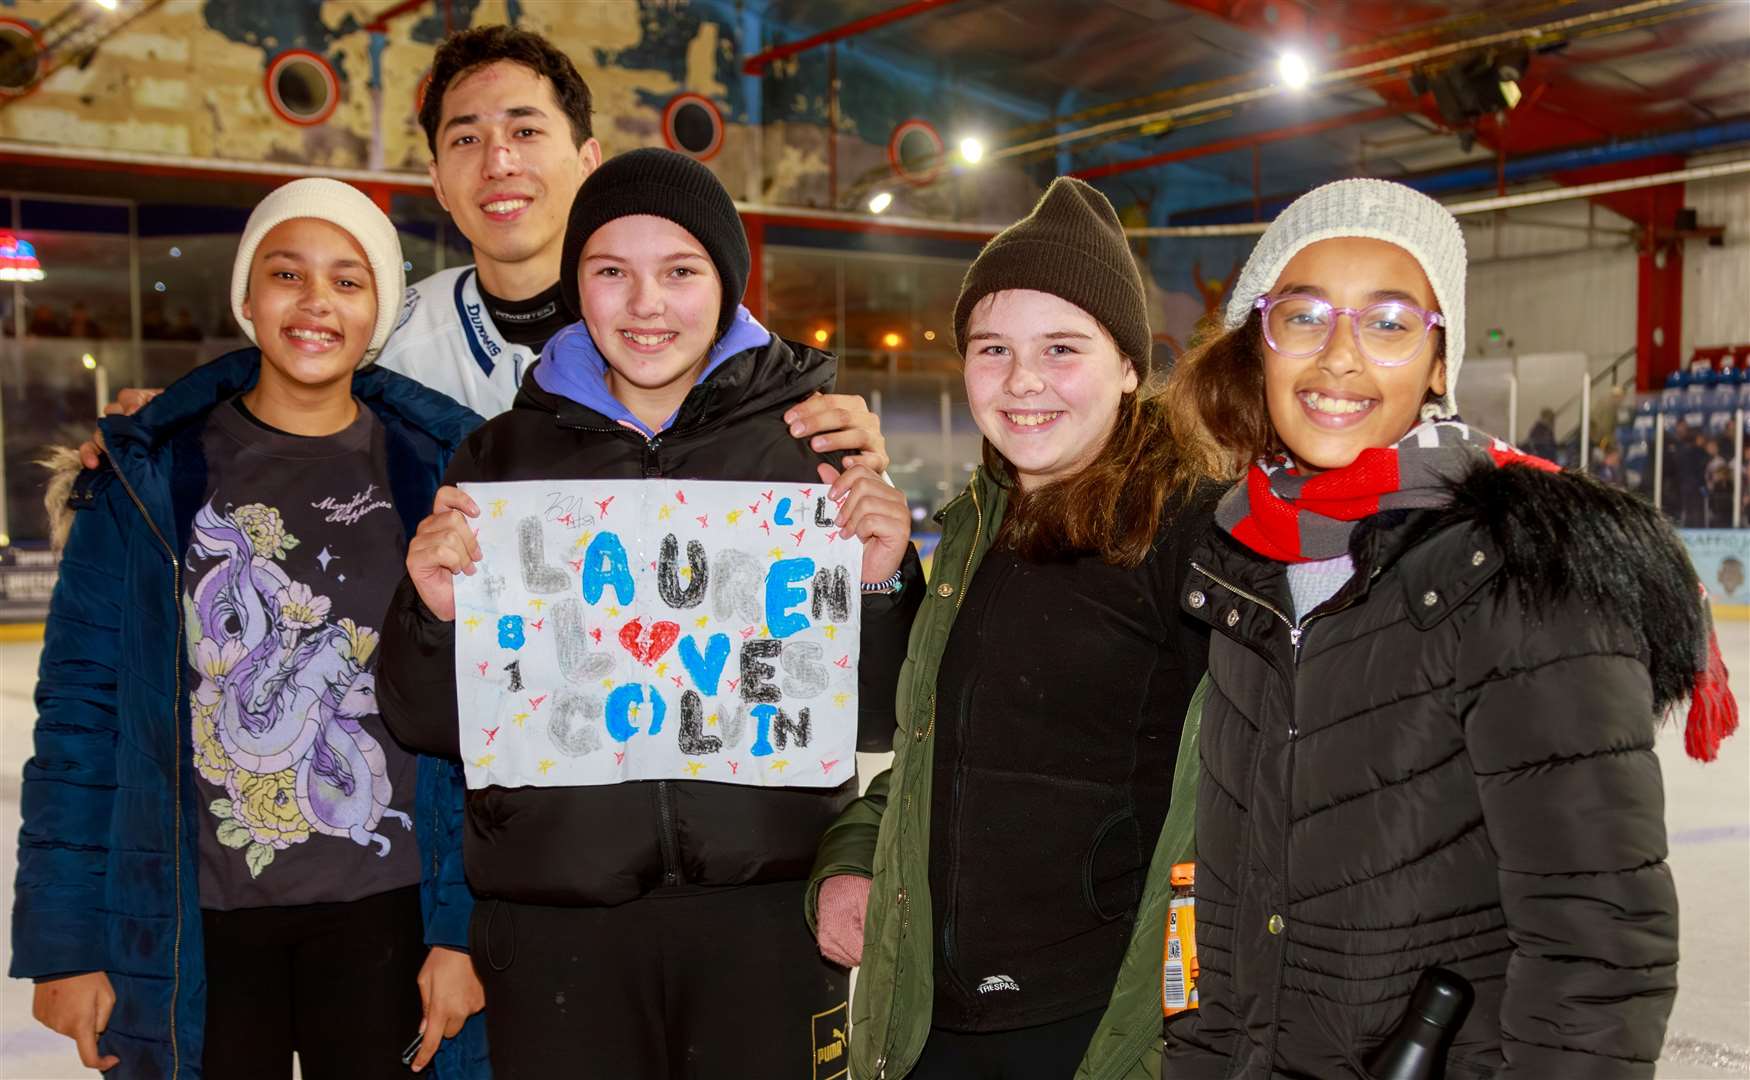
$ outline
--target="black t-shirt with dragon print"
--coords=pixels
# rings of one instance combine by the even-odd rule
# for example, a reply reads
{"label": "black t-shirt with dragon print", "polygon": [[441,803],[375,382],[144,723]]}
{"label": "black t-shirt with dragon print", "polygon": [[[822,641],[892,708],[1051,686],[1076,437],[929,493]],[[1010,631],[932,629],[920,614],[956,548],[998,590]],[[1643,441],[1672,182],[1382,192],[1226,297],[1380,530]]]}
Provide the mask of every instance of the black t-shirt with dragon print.
{"label": "black t-shirt with dragon print", "polygon": [[184,575],[193,755],[205,809],[198,831],[200,906],[216,910],[354,900],[418,882],[419,861],[412,821],[416,760],[392,741],[377,714],[373,675],[379,623],[401,574],[405,532],[388,494],[384,429],[362,404],[355,422],[332,436],[304,437],[280,432],[251,417],[238,399],[213,411],[202,437],[210,477],[205,499],[194,521]]}

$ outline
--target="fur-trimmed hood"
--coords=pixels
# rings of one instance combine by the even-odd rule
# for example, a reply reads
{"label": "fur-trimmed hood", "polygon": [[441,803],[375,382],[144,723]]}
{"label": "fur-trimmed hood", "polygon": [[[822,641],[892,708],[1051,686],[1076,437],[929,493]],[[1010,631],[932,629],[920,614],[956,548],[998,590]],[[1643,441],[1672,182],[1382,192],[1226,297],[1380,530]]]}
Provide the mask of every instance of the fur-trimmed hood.
{"label": "fur-trimmed hood", "polygon": [[44,503],[48,516],[51,546],[58,554],[64,547],[74,519],[74,513],[69,500],[76,481],[83,468],[78,450],[69,447],[49,446],[35,463],[49,472],[44,495]]}
{"label": "fur-trimmed hood", "polygon": [[1452,486],[1453,502],[1430,522],[1435,531],[1460,524],[1487,536],[1502,558],[1496,587],[1514,589],[1527,612],[1543,612],[1559,601],[1578,599],[1587,607],[1610,613],[1640,633],[1647,647],[1656,709],[1661,713],[1691,693],[1698,672],[1707,668],[1711,621],[1702,586],[1681,540],[1661,513],[1643,498],[1575,472],[1547,472],[1520,466],[1477,468]]}

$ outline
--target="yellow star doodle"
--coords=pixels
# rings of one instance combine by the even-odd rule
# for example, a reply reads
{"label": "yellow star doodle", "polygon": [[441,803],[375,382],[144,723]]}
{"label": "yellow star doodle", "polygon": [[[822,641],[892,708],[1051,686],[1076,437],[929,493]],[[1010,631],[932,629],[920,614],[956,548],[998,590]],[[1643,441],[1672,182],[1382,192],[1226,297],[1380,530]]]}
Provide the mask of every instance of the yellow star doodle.
{"label": "yellow star doodle", "polygon": [[781,772],[790,764],[787,759],[778,759],[771,763],[770,768],[774,771]]}
{"label": "yellow star doodle", "polygon": [[551,768],[557,763],[551,759],[542,759],[538,764],[537,768],[542,775],[546,775]]}
{"label": "yellow star doodle", "polygon": [[686,763],[685,768],[690,776],[697,777],[704,767],[703,763],[694,761]]}
{"label": "yellow star doodle", "polygon": [[513,715],[511,718],[517,727],[522,728],[527,718],[530,714],[526,712],[521,712]]}
{"label": "yellow star doodle", "polygon": [[488,753],[473,762],[474,766],[478,768],[485,768],[491,765],[496,758],[496,754]]}
{"label": "yellow star doodle", "polygon": [[495,499],[490,504],[491,508],[490,517],[495,519],[501,517],[505,508],[508,504],[508,501],[504,499]]}
{"label": "yellow star doodle", "polygon": [[617,617],[619,613],[619,609],[615,606],[610,606],[607,610],[607,615],[610,617]]}
{"label": "yellow star doodle", "polygon": [[773,559],[782,559],[784,552],[780,547],[774,547],[767,552]]}
{"label": "yellow star doodle", "polygon": [[672,507],[663,504],[658,511],[658,520],[667,520],[671,517],[672,511]]}
{"label": "yellow star doodle", "polygon": [[657,666],[656,673],[658,677],[665,675],[668,666],[665,661]]}
{"label": "yellow star doodle", "polygon": [[702,628],[708,624],[709,620],[709,616],[702,616],[696,620],[696,626]]}
{"label": "yellow star doodle", "polygon": [[707,726],[716,726],[719,721],[719,715],[713,712],[707,720]]}
{"label": "yellow star doodle", "polygon": [[543,609],[547,601],[541,598],[532,598],[527,603],[538,613]]}
{"label": "yellow star doodle", "polygon": [[830,624],[824,627],[825,636],[830,640],[836,639],[836,635],[837,629],[836,625]]}
{"label": "yellow star doodle", "polygon": [[593,534],[586,530],[580,533],[574,544],[574,550],[585,547]]}
{"label": "yellow star doodle", "polygon": [[611,689],[615,684],[613,678],[604,678],[602,681],[602,687]]}
{"label": "yellow star doodle", "polygon": [[835,704],[840,707],[844,706],[848,700],[848,694],[840,692],[834,695],[833,699]]}
{"label": "yellow star doodle", "polygon": [[743,515],[743,512],[739,510],[733,510],[726,513],[726,521],[731,525],[736,524]]}
{"label": "yellow star doodle", "polygon": [[464,621],[464,625],[471,631],[477,629],[481,620],[476,616],[471,616]]}

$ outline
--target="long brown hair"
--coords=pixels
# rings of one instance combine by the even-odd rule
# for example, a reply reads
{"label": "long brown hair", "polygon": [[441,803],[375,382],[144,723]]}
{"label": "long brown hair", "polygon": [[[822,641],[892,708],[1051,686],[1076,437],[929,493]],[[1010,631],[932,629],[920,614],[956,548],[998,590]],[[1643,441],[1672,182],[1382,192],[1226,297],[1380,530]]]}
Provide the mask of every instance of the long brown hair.
{"label": "long brown hair", "polygon": [[1184,501],[1217,465],[1216,453],[1189,428],[1189,439],[1177,428],[1157,388],[1145,387],[1121,396],[1115,427],[1093,462],[1074,474],[1022,492],[1016,470],[987,439],[982,446],[985,469],[1013,490],[999,540],[1029,561],[1051,561],[1089,553],[1114,566],[1136,567],[1153,549],[1164,519]]}
{"label": "long brown hair", "polygon": [[1268,414],[1262,360],[1264,344],[1260,314],[1255,309],[1241,326],[1225,332],[1214,315],[1200,329],[1202,337],[1177,362],[1164,390],[1164,407],[1177,429],[1193,433],[1218,451],[1217,471],[1224,476],[1236,476],[1254,461],[1282,448]]}

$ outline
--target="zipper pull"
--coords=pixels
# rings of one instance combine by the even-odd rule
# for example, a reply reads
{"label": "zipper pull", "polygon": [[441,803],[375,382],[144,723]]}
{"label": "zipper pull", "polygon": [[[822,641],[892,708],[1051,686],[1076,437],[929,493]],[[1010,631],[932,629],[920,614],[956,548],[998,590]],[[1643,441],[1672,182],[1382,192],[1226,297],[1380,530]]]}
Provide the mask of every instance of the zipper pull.
{"label": "zipper pull", "polygon": [[1298,656],[1298,653],[1303,632],[1301,626],[1290,626],[1290,636],[1291,644]]}

